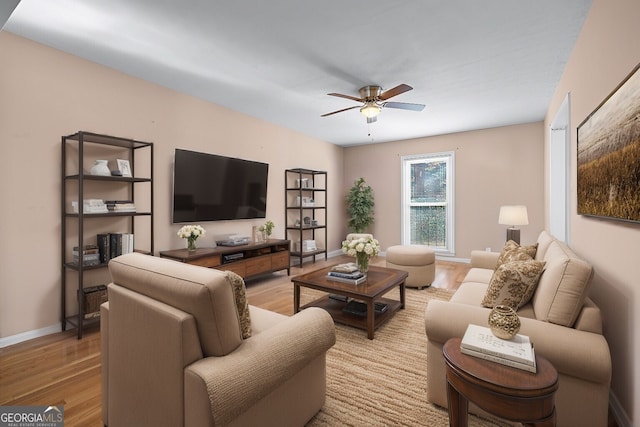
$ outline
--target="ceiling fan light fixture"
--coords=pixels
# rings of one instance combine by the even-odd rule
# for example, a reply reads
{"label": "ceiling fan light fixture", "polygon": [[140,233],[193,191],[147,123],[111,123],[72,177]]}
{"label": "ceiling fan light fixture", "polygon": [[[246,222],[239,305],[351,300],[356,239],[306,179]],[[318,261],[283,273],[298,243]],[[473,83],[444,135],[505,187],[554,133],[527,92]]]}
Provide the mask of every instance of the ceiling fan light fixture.
{"label": "ceiling fan light fixture", "polygon": [[369,102],[371,103],[368,103],[360,109],[360,112],[367,118],[371,118],[375,117],[380,113],[381,109],[377,104],[376,106],[373,102]]}

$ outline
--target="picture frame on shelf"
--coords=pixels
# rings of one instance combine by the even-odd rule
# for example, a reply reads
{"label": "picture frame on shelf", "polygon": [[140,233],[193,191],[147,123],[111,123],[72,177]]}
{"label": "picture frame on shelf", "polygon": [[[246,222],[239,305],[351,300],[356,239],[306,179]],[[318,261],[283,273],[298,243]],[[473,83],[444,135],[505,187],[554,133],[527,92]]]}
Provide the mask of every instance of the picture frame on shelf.
{"label": "picture frame on shelf", "polygon": [[124,177],[132,177],[132,174],[130,164],[128,160],[124,159],[117,159],[116,161],[118,170],[121,172],[121,176]]}

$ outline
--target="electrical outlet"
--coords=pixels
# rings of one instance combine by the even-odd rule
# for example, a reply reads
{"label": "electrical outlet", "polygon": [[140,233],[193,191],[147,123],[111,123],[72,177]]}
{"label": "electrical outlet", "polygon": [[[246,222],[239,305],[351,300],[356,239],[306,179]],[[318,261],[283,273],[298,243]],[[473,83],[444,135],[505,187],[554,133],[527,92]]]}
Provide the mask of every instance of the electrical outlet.
{"label": "electrical outlet", "polygon": [[485,250],[487,252],[491,252],[491,248],[490,247],[486,247]]}

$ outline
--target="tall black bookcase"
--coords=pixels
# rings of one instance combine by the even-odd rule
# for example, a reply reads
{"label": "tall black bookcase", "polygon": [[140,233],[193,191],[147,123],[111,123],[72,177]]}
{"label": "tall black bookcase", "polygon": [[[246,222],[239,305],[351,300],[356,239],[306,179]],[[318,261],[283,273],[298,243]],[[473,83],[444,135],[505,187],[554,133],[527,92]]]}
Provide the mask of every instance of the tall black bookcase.
{"label": "tall black bookcase", "polygon": [[286,239],[292,240],[291,258],[298,258],[299,265],[303,264],[304,259],[311,257],[314,263],[317,256],[324,255],[325,261],[327,257],[327,172],[301,168],[285,169],[285,211]]}
{"label": "tall black bookcase", "polygon": [[[86,313],[85,290],[108,281],[107,262],[85,264],[83,252],[86,245],[97,245],[97,234],[106,231],[116,234],[123,233],[133,235],[135,251],[153,254],[154,249],[153,210],[153,143],[82,131],[62,137],[61,186],[61,323],[63,332],[70,325],[77,328],[78,339],[82,338],[85,326],[99,322],[99,313]],[[135,203],[135,210],[92,213],[85,208],[85,202],[89,199],[109,200],[115,198]],[[118,168],[117,159],[128,161],[130,176],[99,175],[90,173],[93,163],[99,159],[107,159],[112,170]],[[137,238],[140,227],[144,227],[144,239]],[[79,259],[73,259],[74,248],[80,253]]]}

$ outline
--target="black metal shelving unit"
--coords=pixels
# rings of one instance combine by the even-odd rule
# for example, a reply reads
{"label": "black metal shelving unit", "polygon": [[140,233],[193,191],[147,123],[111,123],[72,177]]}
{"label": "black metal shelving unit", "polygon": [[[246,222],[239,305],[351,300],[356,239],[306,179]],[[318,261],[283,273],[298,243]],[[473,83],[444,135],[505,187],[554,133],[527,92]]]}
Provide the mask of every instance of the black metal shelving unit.
{"label": "black metal shelving unit", "polygon": [[[153,210],[153,143],[88,132],[80,131],[62,138],[61,177],[61,323],[63,332],[70,325],[77,328],[78,339],[82,338],[85,327],[99,322],[99,317],[85,318],[85,302],[86,272],[107,268],[107,263],[95,265],[84,265],[83,261],[82,248],[89,243],[89,238],[85,238],[85,229],[89,221],[101,221],[108,223],[110,219],[124,218],[128,219],[125,232],[135,234],[136,218],[146,217],[149,229],[148,241],[142,244],[135,238],[135,251],[153,254],[154,249]],[[131,212],[86,213],[83,201],[91,194],[98,194],[106,188],[111,188],[127,193],[127,198],[135,203],[137,193],[142,192],[148,210]],[[115,155],[130,162],[132,177],[91,175],[85,171],[100,152]],[[77,278],[77,314],[69,315],[67,296],[67,289],[72,281],[69,277],[73,272]],[[79,262],[72,262],[72,247],[79,247],[80,257]],[[136,161],[144,162],[144,176],[136,175]],[[77,212],[72,212],[71,201],[77,202]],[[147,186],[147,191],[143,192],[140,186]],[[75,230],[76,235],[70,235]]]}
{"label": "black metal shelving unit", "polygon": [[[292,241],[291,258],[298,258],[299,265],[303,264],[304,259],[310,257],[315,261],[317,256],[324,255],[325,261],[327,257],[327,172],[301,168],[285,169],[285,212],[286,238]],[[317,248],[310,250],[304,246],[304,242],[313,240]]]}

